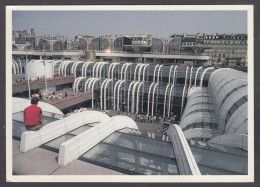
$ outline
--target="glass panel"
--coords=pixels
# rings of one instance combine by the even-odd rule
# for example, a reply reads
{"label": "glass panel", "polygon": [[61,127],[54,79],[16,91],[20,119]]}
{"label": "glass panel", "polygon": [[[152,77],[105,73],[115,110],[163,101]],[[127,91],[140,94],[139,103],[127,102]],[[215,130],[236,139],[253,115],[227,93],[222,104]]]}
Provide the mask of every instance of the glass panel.
{"label": "glass panel", "polygon": [[248,101],[247,100],[245,97],[242,97],[241,99],[236,102],[236,104],[238,108],[243,104]]}
{"label": "glass panel", "polygon": [[191,147],[191,150],[198,165],[201,164],[202,166],[219,169],[221,170],[222,169],[227,171],[239,173],[243,174],[247,174],[248,172],[248,164],[247,166],[248,161],[247,157],[240,156],[214,151],[206,150],[198,148]]}
{"label": "glass panel", "polygon": [[218,170],[220,169],[205,167],[200,165],[198,166],[200,171],[202,175],[234,175],[238,173],[236,173],[224,170]]}
{"label": "glass panel", "polygon": [[152,140],[148,138],[146,138],[119,133],[115,132],[103,141],[103,142],[111,144],[118,146],[120,146],[139,151],[155,154],[162,156],[171,157],[173,158],[174,156],[173,151],[172,144],[165,142],[154,140]]}
{"label": "glass panel", "polygon": [[59,137],[45,144],[45,145],[49,146],[53,148],[59,149],[60,144],[74,137],[73,135],[66,134],[64,135]]}
{"label": "glass panel", "polygon": [[160,141],[165,141],[170,142],[170,139],[169,138],[165,138],[162,134],[154,133],[148,133],[147,131],[137,130],[132,129],[128,128],[123,128],[125,129],[118,130],[118,132],[123,133],[129,134],[137,136],[146,137],[144,138],[154,139]]}
{"label": "glass panel", "polygon": [[102,163],[114,167],[125,170],[129,170],[137,173],[144,174],[152,174],[150,175],[160,174],[171,175],[178,174],[177,164],[175,160],[168,158],[147,154],[126,149],[100,143],[82,156],[84,158],[86,158],[102,164]]}
{"label": "glass panel", "polygon": [[91,128],[91,126],[84,125],[84,126],[78,128],[70,132],[69,133],[73,135],[77,135],[85,131],[86,131],[86,130]]}

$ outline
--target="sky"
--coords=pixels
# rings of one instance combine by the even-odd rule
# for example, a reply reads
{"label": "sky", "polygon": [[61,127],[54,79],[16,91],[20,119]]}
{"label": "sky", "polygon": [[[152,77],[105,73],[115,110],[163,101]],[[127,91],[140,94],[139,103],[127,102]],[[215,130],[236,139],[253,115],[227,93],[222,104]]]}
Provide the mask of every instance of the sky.
{"label": "sky", "polygon": [[234,33],[247,34],[247,11],[13,11],[13,30],[17,31],[27,29],[29,33],[31,28],[34,28],[36,35],[63,35],[72,38],[76,35],[88,35],[95,36],[129,34],[150,34],[154,37],[167,38],[175,33],[181,34],[182,33],[193,34],[200,33],[213,34],[220,33],[225,33],[229,34]]}

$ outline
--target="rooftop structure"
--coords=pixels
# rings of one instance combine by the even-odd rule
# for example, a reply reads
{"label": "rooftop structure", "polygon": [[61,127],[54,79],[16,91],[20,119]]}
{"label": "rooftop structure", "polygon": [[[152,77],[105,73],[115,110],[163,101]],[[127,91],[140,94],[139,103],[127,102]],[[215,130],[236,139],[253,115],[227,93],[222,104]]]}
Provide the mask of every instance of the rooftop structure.
{"label": "rooftop structure", "polygon": [[208,87],[195,87],[191,88],[188,95],[188,99],[186,107],[181,120],[180,125],[187,139],[194,139],[208,141],[208,142],[231,146],[247,151],[248,149],[248,133],[247,94],[248,85],[247,80],[247,73],[240,72],[232,69],[219,69],[214,71],[210,77]]}

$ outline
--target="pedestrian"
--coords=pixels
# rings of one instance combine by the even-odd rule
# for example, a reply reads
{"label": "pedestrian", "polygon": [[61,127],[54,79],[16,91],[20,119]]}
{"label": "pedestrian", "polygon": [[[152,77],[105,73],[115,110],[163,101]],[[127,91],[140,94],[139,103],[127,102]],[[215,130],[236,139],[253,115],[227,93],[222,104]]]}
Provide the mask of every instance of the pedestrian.
{"label": "pedestrian", "polygon": [[38,103],[39,99],[37,97],[33,97],[31,100],[31,106],[28,107],[24,109],[24,124],[26,128],[27,131],[35,131],[40,129],[45,125],[47,124],[47,120],[43,120],[42,111],[42,109],[36,105],[38,105]]}

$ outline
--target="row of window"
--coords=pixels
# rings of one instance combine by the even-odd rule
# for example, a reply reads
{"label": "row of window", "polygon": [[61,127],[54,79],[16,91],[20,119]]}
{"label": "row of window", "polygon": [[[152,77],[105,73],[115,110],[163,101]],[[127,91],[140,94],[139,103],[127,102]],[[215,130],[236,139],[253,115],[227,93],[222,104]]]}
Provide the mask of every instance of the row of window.
{"label": "row of window", "polygon": [[231,58],[242,58],[245,57],[243,58],[247,57],[247,54],[216,54],[215,52],[214,57],[218,57]]}
{"label": "row of window", "polygon": [[219,126],[215,123],[210,123],[200,122],[196,122],[198,123],[194,123],[187,126],[182,130],[184,131],[189,129],[198,128],[202,128],[213,129],[217,129],[217,126]]}
{"label": "row of window", "polygon": [[247,44],[247,40],[244,40],[240,41],[242,40],[237,41],[229,40],[204,40],[204,44]]}
{"label": "row of window", "polygon": [[197,102],[199,103],[195,103],[188,107],[191,107],[197,105],[212,105],[214,103],[210,102]]}
{"label": "row of window", "polygon": [[228,121],[235,111],[242,105],[248,101],[248,96],[245,96],[240,99],[235,103],[234,103],[228,112],[225,122],[227,124]]}
{"label": "row of window", "polygon": [[187,114],[186,115],[186,116],[191,115],[191,114],[200,112],[207,113],[214,113],[214,110],[208,109],[197,109],[193,111],[192,111]]}
{"label": "row of window", "polygon": [[233,45],[235,46],[227,45],[207,45],[207,44],[203,46],[212,48],[216,49],[214,48],[220,49],[224,49],[222,48],[228,49],[226,48],[230,49],[229,48],[231,49],[242,48],[246,49],[247,47],[247,45]]}
{"label": "row of window", "polygon": [[246,85],[242,85],[234,89],[226,95],[222,102],[221,106],[222,108],[222,106],[226,100],[231,94],[240,89],[247,86],[247,83]]}
{"label": "row of window", "polygon": [[225,53],[247,53],[247,50],[241,49],[243,50],[239,49],[215,49],[211,50],[207,50],[210,52],[214,52],[219,53],[217,52],[222,53],[220,52]]}

